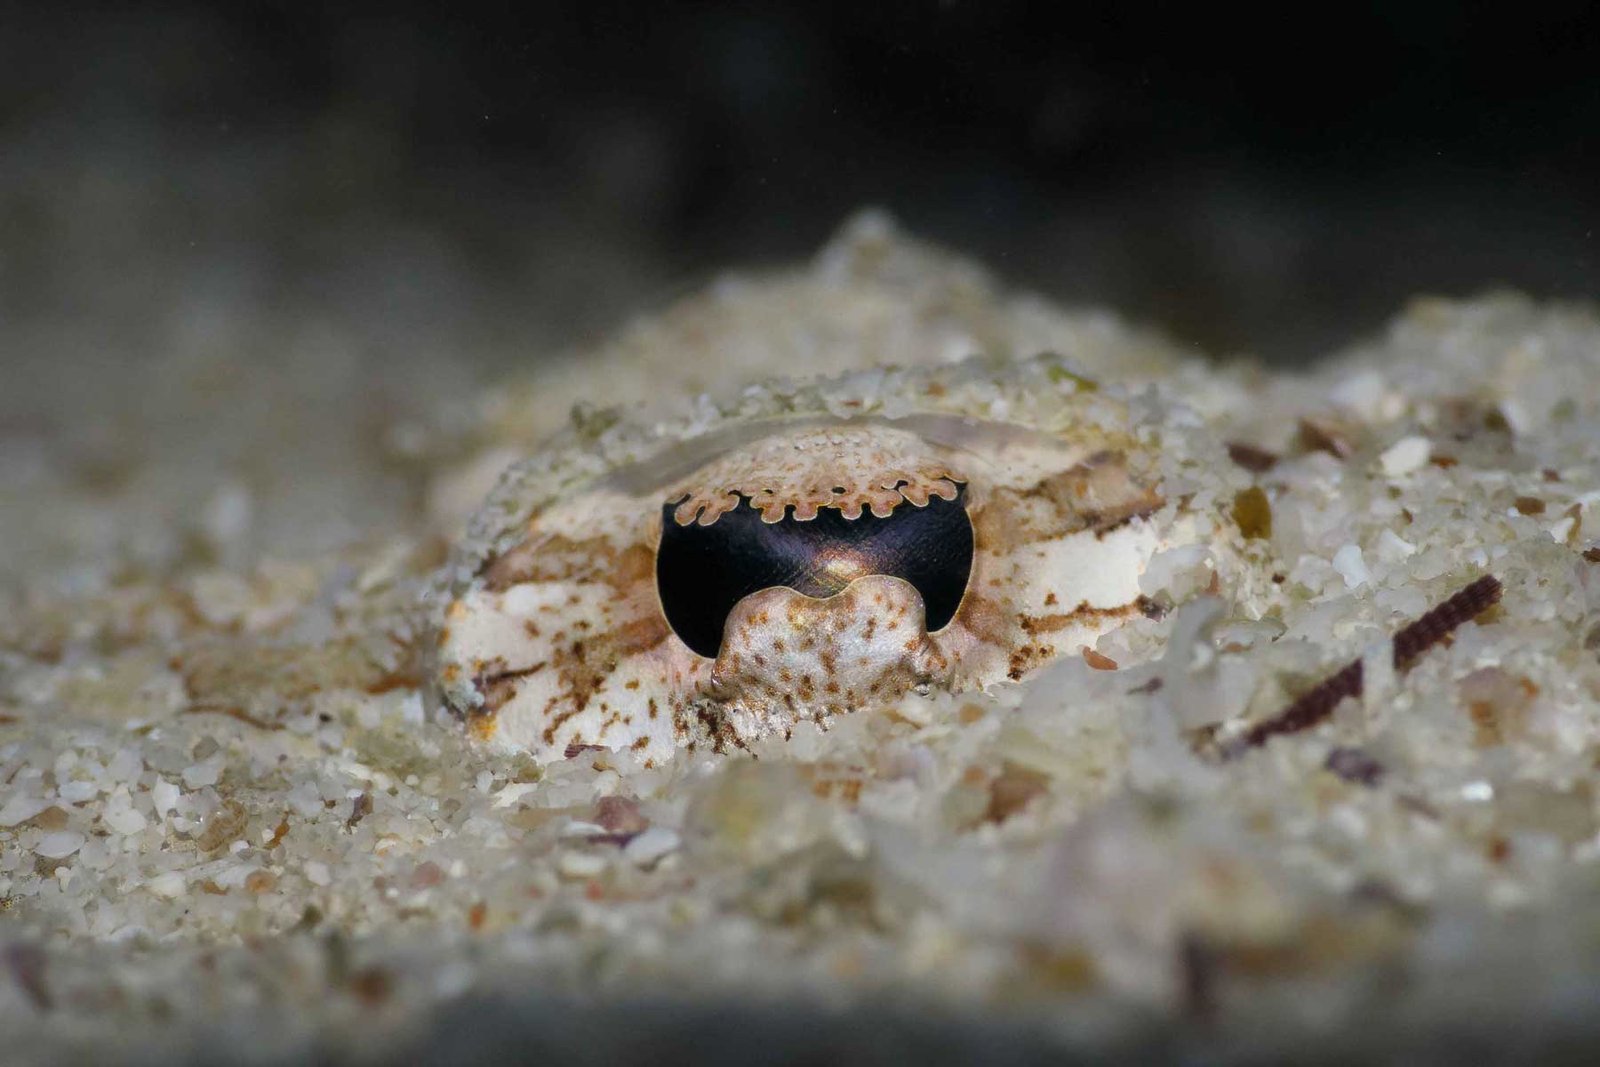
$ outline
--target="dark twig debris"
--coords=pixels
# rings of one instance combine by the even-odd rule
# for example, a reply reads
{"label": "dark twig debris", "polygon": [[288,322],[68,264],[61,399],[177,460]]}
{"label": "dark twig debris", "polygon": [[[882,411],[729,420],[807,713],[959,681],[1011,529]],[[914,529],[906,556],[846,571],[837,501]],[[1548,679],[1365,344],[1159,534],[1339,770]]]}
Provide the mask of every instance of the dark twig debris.
{"label": "dark twig debris", "polygon": [[[1361,661],[1357,658],[1292,702],[1277,714],[1256,724],[1221,751],[1223,759],[1234,758],[1276,736],[1303,731],[1323,722],[1344,698],[1360,696],[1363,690],[1363,670]],[[1499,601],[1504,589],[1500,581],[1492,575],[1485,575],[1469,584],[1448,599],[1396,633],[1393,642],[1393,663],[1397,670],[1408,670],[1422,654]]]}

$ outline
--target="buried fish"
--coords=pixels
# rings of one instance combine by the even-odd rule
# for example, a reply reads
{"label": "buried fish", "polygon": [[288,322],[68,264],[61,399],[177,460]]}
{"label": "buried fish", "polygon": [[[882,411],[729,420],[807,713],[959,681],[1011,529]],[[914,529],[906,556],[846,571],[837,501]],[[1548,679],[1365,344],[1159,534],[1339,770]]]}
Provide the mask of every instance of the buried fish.
{"label": "buried fish", "polygon": [[[1018,364],[1037,388],[1002,418],[964,414],[985,378],[976,363],[906,373],[925,402],[889,417],[866,404],[839,405],[823,385],[804,395],[785,394],[778,418],[742,411],[714,420],[691,440],[634,441],[628,463],[567,443],[512,469],[478,520],[469,547],[458,553],[436,638],[436,681],[446,706],[485,742],[550,762],[581,746],[633,749],[651,764],[682,748],[732,749],[917,691],[964,691],[1020,679],[1147,608],[1138,581],[1150,557],[1167,543],[1156,517],[1164,502],[1121,402],[1091,388],[1049,356]],[[564,459],[589,476],[559,470]]]}

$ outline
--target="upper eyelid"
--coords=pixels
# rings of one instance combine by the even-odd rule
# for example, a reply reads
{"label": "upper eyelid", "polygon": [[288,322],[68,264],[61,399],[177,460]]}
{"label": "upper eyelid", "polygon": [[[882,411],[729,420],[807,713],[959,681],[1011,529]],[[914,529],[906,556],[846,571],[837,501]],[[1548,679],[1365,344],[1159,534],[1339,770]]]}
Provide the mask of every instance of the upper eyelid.
{"label": "upper eyelid", "polygon": [[723,455],[761,439],[817,428],[883,427],[908,431],[934,445],[973,459],[980,467],[984,452],[1020,444],[1042,445],[1070,452],[1071,446],[1047,431],[997,420],[932,413],[915,413],[897,419],[870,415],[847,419],[819,416],[761,420],[725,428],[671,446],[649,457],[614,468],[593,483],[590,488],[610,490],[635,497],[668,490]]}

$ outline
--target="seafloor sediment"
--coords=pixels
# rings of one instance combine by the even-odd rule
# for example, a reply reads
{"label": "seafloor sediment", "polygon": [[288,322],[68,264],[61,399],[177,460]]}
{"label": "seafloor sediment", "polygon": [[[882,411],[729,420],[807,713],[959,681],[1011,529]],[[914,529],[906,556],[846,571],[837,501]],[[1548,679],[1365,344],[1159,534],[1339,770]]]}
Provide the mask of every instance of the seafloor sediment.
{"label": "seafloor sediment", "polygon": [[[415,1048],[486,1049],[522,1024],[557,1052],[642,1055],[648,1035],[710,1055],[735,1045],[697,1045],[680,1020],[743,1018],[777,1048],[806,1048],[832,1027],[954,1034],[940,1047],[1087,1050],[1150,1042],[1214,1052],[1424,1050],[1448,1038],[1516,1052],[1600,1034],[1600,814],[1593,782],[1600,738],[1600,321],[1590,308],[1540,305],[1519,297],[1414,301],[1384,334],[1298,375],[1205,360],[1117,321],[1004,291],[975,266],[916,244],[869,215],[793,272],[726,280],[586,352],[463,401],[412,396],[410,417],[373,428],[370,448],[265,451],[252,484],[220,487],[191,508],[193,469],[163,462],[182,420],[114,427],[157,459],[84,472],[73,451],[41,439],[0,466],[6,596],[0,619],[0,1026],[8,1059],[379,1057]],[[1168,522],[1182,515],[1196,537],[1155,557],[1141,581],[1154,609],[1024,681],[980,693],[914,695],[731,757],[696,751],[647,769],[630,754],[583,751],[547,767],[478,749],[430,707],[426,649],[441,567],[501,469],[552,437],[539,470],[574,491],[612,464],[650,459],[647,445],[799,403],[893,416],[917,408],[933,380],[943,410],[1001,420],[1049,390],[1087,391],[1122,408],[1160,475]],[[1504,583],[1503,601],[1399,673],[1389,668],[1395,630],[1488,572]],[[1350,659],[1366,665],[1366,689],[1323,722],[1222,760],[1232,741]],[[291,433],[288,410],[240,429]],[[561,1019],[593,1040],[551,1044]]]}

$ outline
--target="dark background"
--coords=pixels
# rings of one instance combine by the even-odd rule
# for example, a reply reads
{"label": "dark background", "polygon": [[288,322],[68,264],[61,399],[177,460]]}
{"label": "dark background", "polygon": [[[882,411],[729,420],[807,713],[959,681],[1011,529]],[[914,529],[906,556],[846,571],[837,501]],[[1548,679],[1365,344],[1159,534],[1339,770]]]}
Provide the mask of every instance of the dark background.
{"label": "dark background", "polygon": [[1247,350],[1273,360],[1307,359],[1374,330],[1417,291],[1467,295],[1506,286],[1548,297],[1594,294],[1600,208],[1600,48],[1586,4],[1554,2],[1473,11],[1436,3],[1341,5],[1223,19],[1209,5],[1031,4],[1001,2],[628,4],[607,1],[430,10],[392,6],[355,12],[272,4],[8,7],[0,24],[0,307],[10,345],[39,358],[128,359],[215,322],[288,314],[357,336],[375,352],[449,351],[491,370],[604,329],[727,268],[807,256],[856,207],[881,204],[915,231],[983,257],[1009,282],[1075,303],[1104,304],[1223,355]]}

